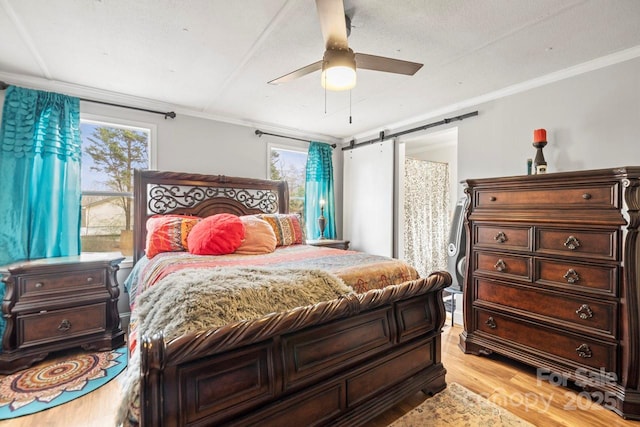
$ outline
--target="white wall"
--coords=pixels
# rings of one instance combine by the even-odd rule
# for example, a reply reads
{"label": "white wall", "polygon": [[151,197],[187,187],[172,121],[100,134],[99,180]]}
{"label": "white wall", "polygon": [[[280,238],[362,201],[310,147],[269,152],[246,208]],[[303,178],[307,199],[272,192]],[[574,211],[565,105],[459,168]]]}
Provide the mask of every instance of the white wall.
{"label": "white wall", "polygon": [[[437,121],[444,117],[451,117],[478,110],[478,116],[434,128],[434,132],[458,127],[457,176],[452,179],[458,183],[465,179],[526,174],[526,162],[528,158],[534,158],[536,149],[532,145],[534,129],[543,128],[547,130],[548,145],[544,149],[545,158],[548,163],[548,173],[556,172],[640,165],[640,57],[581,74],[488,102],[474,105],[430,119],[408,124],[401,129],[392,129],[390,133],[421,126],[429,122]],[[456,200],[464,196],[463,186],[459,184],[451,199]]]}
{"label": "white wall", "polygon": [[[640,165],[640,60],[638,58],[570,78],[517,94],[473,107],[464,111],[479,110],[479,116],[458,122],[458,181],[463,179],[526,174],[526,159],[535,157],[535,149],[532,145],[533,129],[546,128],[548,144],[544,149],[545,158],[548,163],[548,172],[609,168],[621,166]],[[460,185],[459,196],[463,195]]]}

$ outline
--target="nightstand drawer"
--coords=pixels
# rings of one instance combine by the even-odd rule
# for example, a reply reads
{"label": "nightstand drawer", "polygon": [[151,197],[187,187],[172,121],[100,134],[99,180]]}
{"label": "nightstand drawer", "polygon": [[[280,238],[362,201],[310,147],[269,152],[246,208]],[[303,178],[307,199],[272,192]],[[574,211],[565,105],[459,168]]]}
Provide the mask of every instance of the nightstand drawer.
{"label": "nightstand drawer", "polygon": [[93,288],[100,289],[105,287],[105,269],[96,269],[90,270],[64,273],[48,274],[30,276],[26,276],[19,279],[19,291],[21,299],[28,298],[42,298],[56,294],[66,292],[83,292]]}
{"label": "nightstand drawer", "polygon": [[536,231],[536,252],[546,254],[580,258],[598,258],[613,261],[617,260],[617,230],[606,231],[602,231],[567,229],[552,229],[538,228]]}
{"label": "nightstand drawer", "polygon": [[97,304],[75,307],[67,309],[36,313],[22,316],[18,316],[18,347],[24,347],[53,342],[81,336],[103,332],[106,330],[106,302]]}

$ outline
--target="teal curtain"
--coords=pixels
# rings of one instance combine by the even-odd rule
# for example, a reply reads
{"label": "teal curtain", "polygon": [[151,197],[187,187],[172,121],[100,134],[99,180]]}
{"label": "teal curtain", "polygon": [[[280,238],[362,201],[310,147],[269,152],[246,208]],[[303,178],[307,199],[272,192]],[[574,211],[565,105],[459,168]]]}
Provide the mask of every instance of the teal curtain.
{"label": "teal curtain", "polygon": [[318,219],[321,213],[321,200],[324,204],[324,210],[323,215],[326,221],[326,226],[324,232],[324,237],[328,239],[336,239],[334,184],[333,176],[332,155],[332,149],[329,144],[317,142],[311,142],[308,151],[306,169],[305,200],[305,221],[306,235],[307,239],[318,239],[320,236],[320,228],[318,224]]}
{"label": "teal curtain", "polygon": [[0,204],[3,213],[0,217],[0,265],[19,260],[61,256],[76,255],[80,253],[80,202],[81,198],[80,177],[81,142],[79,128],[79,99],[59,94],[11,86],[6,90],[0,130]]}

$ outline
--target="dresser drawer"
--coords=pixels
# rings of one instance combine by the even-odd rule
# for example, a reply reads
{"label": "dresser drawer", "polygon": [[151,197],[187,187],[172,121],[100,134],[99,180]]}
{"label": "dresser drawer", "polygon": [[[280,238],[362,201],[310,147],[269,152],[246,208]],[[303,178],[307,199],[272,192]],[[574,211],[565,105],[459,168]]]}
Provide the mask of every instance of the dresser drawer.
{"label": "dresser drawer", "polygon": [[618,247],[617,242],[618,230],[606,230],[602,231],[586,230],[556,229],[536,228],[536,252],[545,254],[579,258],[596,258],[605,260],[614,261],[618,258],[617,253]]}
{"label": "dresser drawer", "polygon": [[531,241],[532,231],[531,227],[517,227],[497,225],[474,225],[473,232],[473,243],[479,247],[496,248],[504,250],[516,250],[529,251],[532,247]]}
{"label": "dresser drawer", "polygon": [[547,287],[594,295],[607,295],[613,297],[617,296],[619,291],[617,288],[618,278],[618,270],[616,266],[600,266],[592,264],[586,264],[574,262],[557,261],[539,258],[534,258],[534,279],[537,284]]}
{"label": "dresser drawer", "polygon": [[532,280],[532,258],[527,256],[508,255],[503,253],[497,253],[485,251],[474,251],[473,268],[474,273],[477,273],[502,278],[520,279],[529,282]]}
{"label": "dresser drawer", "polygon": [[506,340],[512,342],[520,348],[527,347],[536,355],[553,359],[560,358],[566,363],[575,367],[586,366],[599,370],[603,369],[607,372],[617,372],[616,357],[617,344],[613,342],[605,342],[566,332],[545,327],[492,312],[480,309],[474,309],[474,315],[477,328],[476,333],[501,341]]}
{"label": "dresser drawer", "polygon": [[45,274],[19,277],[18,284],[20,299],[45,298],[56,294],[70,292],[84,292],[93,289],[105,288],[106,281],[104,269],[87,270],[74,272]]}
{"label": "dresser drawer", "polygon": [[556,324],[561,327],[569,327],[578,333],[597,334],[605,339],[615,339],[617,331],[617,303],[613,301],[600,301],[578,297],[570,297],[565,294],[544,292],[532,288],[516,287],[503,283],[481,279],[475,279],[475,305],[494,304],[502,306],[506,309],[514,309],[527,313],[523,315],[533,318],[544,316],[542,320]]}
{"label": "dresser drawer", "polygon": [[618,208],[617,196],[618,192],[617,183],[604,183],[590,186],[577,186],[573,187],[567,186],[560,188],[549,187],[506,189],[484,189],[475,191],[476,208],[494,208],[498,209],[511,208],[542,209],[546,208],[585,209],[614,209]]}
{"label": "dresser drawer", "polygon": [[41,312],[17,317],[18,327],[18,347],[24,347],[63,340],[106,331],[106,302],[47,312]]}

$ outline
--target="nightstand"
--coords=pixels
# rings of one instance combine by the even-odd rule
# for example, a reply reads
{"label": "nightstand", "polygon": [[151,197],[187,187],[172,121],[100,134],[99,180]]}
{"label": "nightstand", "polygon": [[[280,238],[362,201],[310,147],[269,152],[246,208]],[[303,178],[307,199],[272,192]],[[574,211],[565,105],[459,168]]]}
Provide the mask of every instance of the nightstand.
{"label": "nightstand", "polygon": [[5,285],[2,313],[5,323],[0,360],[0,373],[10,373],[27,367],[45,358],[50,352],[68,349],[79,346],[87,350],[98,351],[110,350],[123,345],[125,336],[121,329],[117,306],[119,291],[116,275],[123,257],[112,254],[84,254],[79,256],[50,258],[20,262],[0,267],[0,274]]}
{"label": "nightstand", "polygon": [[349,240],[323,239],[319,239],[317,240],[306,240],[306,244],[314,246],[324,247],[328,247],[345,250],[349,249]]}

